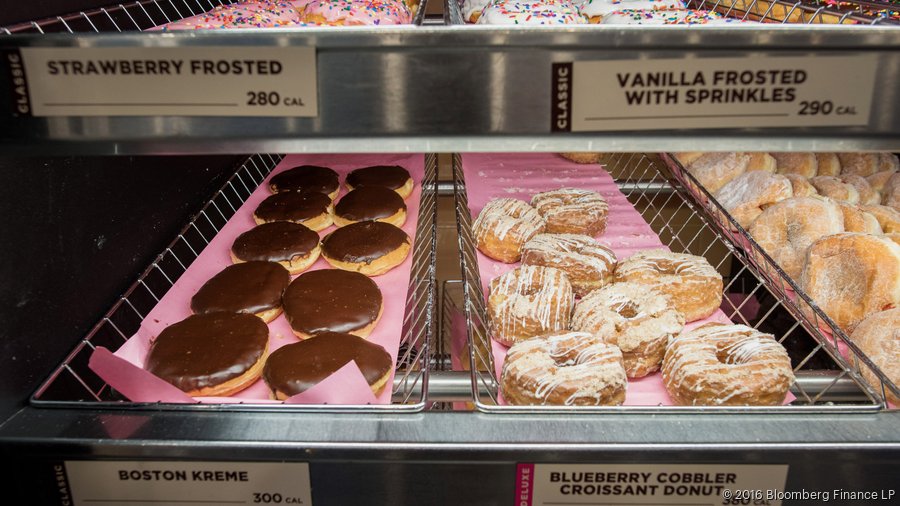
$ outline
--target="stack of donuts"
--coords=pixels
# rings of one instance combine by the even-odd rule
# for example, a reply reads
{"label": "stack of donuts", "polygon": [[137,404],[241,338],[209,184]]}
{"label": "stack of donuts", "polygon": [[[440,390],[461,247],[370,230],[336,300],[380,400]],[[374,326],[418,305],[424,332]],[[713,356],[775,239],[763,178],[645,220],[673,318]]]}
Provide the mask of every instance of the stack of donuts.
{"label": "stack of donuts", "polygon": [[508,198],[489,200],[472,225],[477,249],[489,258],[506,263],[521,262],[520,266],[490,281],[487,306],[492,339],[508,348],[499,382],[506,403],[524,405],[619,405],[625,401],[628,378],[640,378],[662,370],[663,381],[673,402],[690,405],[715,405],[782,404],[793,378],[788,354],[773,337],[739,325],[708,324],[687,332],[684,324],[710,317],[721,305],[724,280],[703,257],[672,253],[661,249],[640,251],[620,262],[612,250],[594,239],[605,232],[609,208],[602,196],[592,191],[572,187],[534,194],[530,202]]}
{"label": "stack of donuts", "polygon": [[892,153],[677,153],[675,157],[777,264],[845,333],[854,337],[854,331],[863,321],[900,306],[900,160]]}
{"label": "stack of donuts", "polygon": [[[192,396],[230,396],[246,388],[262,377],[274,399],[283,399],[308,390],[352,360],[356,363],[375,395],[384,388],[393,368],[391,356],[383,347],[366,340],[379,321],[384,307],[381,290],[370,277],[382,275],[402,263],[410,251],[410,238],[400,227],[406,220],[407,207],[404,201],[412,192],[414,183],[406,169],[398,166],[371,166],[351,171],[344,182],[348,192],[334,204],[340,188],[339,174],[328,167],[302,165],[275,174],[267,184],[271,194],[257,206],[252,216],[257,225],[237,236],[230,248],[231,264],[206,281],[192,297],[189,305],[193,315],[164,329],[151,343],[146,369]],[[269,354],[269,323],[283,312],[299,342],[286,345]],[[321,255],[334,269],[309,270]],[[318,232],[333,226],[338,227],[320,239]]]}
{"label": "stack of donuts", "polygon": [[218,6],[207,12],[165,24],[156,29],[165,31],[178,30],[214,29],[274,28],[310,26],[395,25],[412,23],[413,15],[419,2],[410,0],[409,4],[403,0],[295,0],[289,1],[267,0],[253,0]]}
{"label": "stack of donuts", "polygon": [[713,11],[687,9],[683,0],[483,0],[464,0],[462,6],[465,22],[482,24],[533,25],[588,24],[689,25],[743,23],[740,19],[726,18]]}

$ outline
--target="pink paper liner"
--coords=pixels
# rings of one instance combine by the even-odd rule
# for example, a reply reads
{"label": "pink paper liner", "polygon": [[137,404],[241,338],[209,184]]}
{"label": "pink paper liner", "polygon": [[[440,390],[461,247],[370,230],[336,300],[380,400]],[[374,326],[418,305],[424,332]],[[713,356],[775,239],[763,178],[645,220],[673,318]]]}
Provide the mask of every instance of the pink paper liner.
{"label": "pink paper liner", "polygon": [[369,385],[355,361],[350,361],[334,373],[319,383],[299,394],[290,397],[283,402],[287,404],[328,404],[351,405],[375,404],[377,401]]}
{"label": "pink paper liner", "polygon": [[[137,332],[132,336],[115,352],[115,356],[141,369],[148,355],[150,343],[165,327],[182,320],[190,315],[190,299],[207,280],[232,263],[230,256],[231,245],[238,235],[256,226],[252,215],[259,203],[271,194],[268,189],[268,182],[275,174],[299,165],[318,165],[330,167],[340,174],[341,186],[336,202],[347,192],[344,183],[347,174],[354,169],[372,165],[401,165],[408,170],[415,183],[412,194],[406,199],[408,221],[401,227],[409,236],[414,245],[424,171],[424,154],[317,154],[313,155],[287,155],[267,178],[249,197],[154,308],[146,316]],[[401,338],[413,251],[405,261],[387,273],[372,278],[382,292],[384,303],[383,314],[378,324],[367,340],[385,347],[395,364]],[[140,374],[122,364],[118,367],[106,360],[97,375],[108,382],[107,375],[124,384],[125,390],[133,389],[147,395],[146,370]],[[162,401],[174,402],[237,403],[241,402],[272,403],[268,386],[260,379],[248,388],[230,397],[200,397],[186,401]],[[284,345],[298,341],[283,313],[268,324],[270,331],[269,354]],[[391,400],[393,370],[387,386],[372,403],[389,404]],[[322,257],[307,271],[332,268]],[[319,232],[321,238],[337,228],[332,226]],[[159,389],[160,402],[167,395],[165,389]]]}
{"label": "pink paper liner", "polygon": [[[497,198],[517,198],[528,202],[534,194],[563,187],[583,188],[600,193],[610,205],[606,232],[598,237],[598,241],[612,249],[620,261],[639,251],[657,248],[668,249],[616,185],[609,173],[600,164],[576,164],[554,154],[538,153],[481,153],[462,155],[462,165],[465,178],[469,209],[474,220],[488,201]],[[661,372],[642,378],[628,380],[625,406],[639,406],[675,405],[663,384]],[[489,293],[489,284],[492,279],[518,267],[519,263],[507,264],[493,260],[476,250],[477,261],[485,298]],[[508,348],[492,340],[492,349],[496,375],[499,380]],[[709,322],[732,323],[720,309],[708,318],[690,323],[684,329],[689,330]],[[796,398],[789,392],[784,404],[791,402]],[[507,404],[503,397],[498,394],[498,403]]]}

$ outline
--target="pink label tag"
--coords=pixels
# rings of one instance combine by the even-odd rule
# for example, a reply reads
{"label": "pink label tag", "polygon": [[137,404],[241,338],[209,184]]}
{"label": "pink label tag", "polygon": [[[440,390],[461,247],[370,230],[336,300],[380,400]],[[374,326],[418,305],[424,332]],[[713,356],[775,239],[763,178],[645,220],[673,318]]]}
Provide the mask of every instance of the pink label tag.
{"label": "pink label tag", "polygon": [[517,463],[516,493],[515,506],[531,506],[532,502],[534,486],[534,473],[535,467],[533,463]]}

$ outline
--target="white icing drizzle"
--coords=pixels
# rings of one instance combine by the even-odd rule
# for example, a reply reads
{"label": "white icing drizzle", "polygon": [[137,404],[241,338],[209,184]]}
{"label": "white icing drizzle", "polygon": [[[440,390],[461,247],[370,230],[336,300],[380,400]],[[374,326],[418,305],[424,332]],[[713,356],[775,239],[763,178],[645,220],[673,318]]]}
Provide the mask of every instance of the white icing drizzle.
{"label": "white icing drizzle", "polygon": [[614,251],[598,243],[590,236],[574,234],[537,234],[523,246],[523,263],[556,267],[564,270],[571,276],[582,270],[589,270],[593,275],[584,277],[595,277],[605,279],[610,276],[615,267],[617,261]]}
{"label": "white icing drizzle", "polygon": [[554,268],[538,266],[524,265],[491,281],[491,292],[489,298],[489,310],[494,337],[502,343],[510,343],[526,338],[568,328],[570,314],[574,301],[574,297],[571,285],[563,271]]}
{"label": "white icing drizzle", "polygon": [[589,190],[574,188],[561,188],[556,190],[536,194],[532,198],[531,203],[544,218],[548,220],[574,214],[583,214],[587,220],[594,221],[601,220],[607,215],[609,207],[605,199],[598,193]]}
{"label": "white icing drizzle", "polygon": [[502,241],[510,234],[515,235],[517,239],[523,242],[543,229],[545,225],[544,220],[536,210],[524,201],[511,198],[502,198],[489,201],[482,210],[473,224],[473,232],[478,242],[482,242],[487,235],[494,234]]}

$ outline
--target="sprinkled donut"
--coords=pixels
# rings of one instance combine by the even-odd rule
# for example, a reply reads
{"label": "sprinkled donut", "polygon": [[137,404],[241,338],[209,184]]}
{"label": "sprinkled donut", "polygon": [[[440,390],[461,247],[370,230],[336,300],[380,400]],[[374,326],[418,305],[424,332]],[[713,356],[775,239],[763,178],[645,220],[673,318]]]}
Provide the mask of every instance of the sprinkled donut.
{"label": "sprinkled donut", "polygon": [[[859,324],[850,337],[853,341],[881,370],[896,386],[900,387],[900,342],[900,308],[894,308],[871,315]],[[868,367],[861,365],[860,369],[865,379],[879,391],[881,382]],[[900,404],[900,398],[890,390],[886,388],[887,399],[896,404]]]}
{"label": "sprinkled donut", "polygon": [[556,190],[539,193],[532,197],[531,204],[546,221],[546,231],[550,233],[561,233],[582,234],[595,236],[603,233],[606,229],[608,210],[608,205],[605,199],[599,194],[589,190],[573,188],[561,188]]}
{"label": "sprinkled donut", "polygon": [[584,332],[566,332],[543,338],[537,338],[519,342],[510,348],[505,360],[500,382],[501,391],[505,400],[511,405],[555,405],[578,406],[620,405],[625,401],[626,378],[621,351],[615,346],[605,343],[600,339]]}
{"label": "sprinkled donut", "polygon": [[537,265],[561,269],[566,273],[576,296],[583,297],[590,292],[611,282],[617,261],[615,254],[612,250],[600,244],[590,236],[573,234],[538,234],[524,245],[522,251],[522,264],[527,265]]}
{"label": "sprinkled donut", "polygon": [[473,232],[478,250],[490,258],[506,263],[512,263],[520,260],[522,246],[531,238],[545,229],[545,221],[537,211],[524,201],[510,198],[503,198],[490,201],[482,210],[473,224]]}
{"label": "sprinkled donut", "polygon": [[669,296],[672,304],[683,315],[686,323],[710,316],[721,304],[723,289],[723,281],[721,276],[703,257],[686,254],[678,254],[658,249],[643,251],[635,254],[619,264],[614,277],[616,281],[629,281],[656,286],[660,291]]}
{"label": "sprinkled donut", "polygon": [[820,197],[794,197],[775,204],[764,211],[750,227],[748,231],[761,248],[776,262],[786,274],[795,280],[799,280],[805,263],[807,250],[812,243],[823,236],[843,232],[844,222],[841,210],[834,201]]}
{"label": "sprinkled donut", "polygon": [[882,310],[900,306],[900,246],[883,236],[854,233],[843,233],[824,237],[813,243],[808,250],[807,259],[801,278],[801,286],[813,301],[845,332],[852,332],[858,323],[868,316]]}
{"label": "sprinkled donut", "polygon": [[726,184],[741,174],[745,172],[751,157],[745,153],[705,153],[686,165],[685,169],[695,177],[699,183],[705,187],[707,191],[714,194]]}
{"label": "sprinkled donut", "polygon": [[290,2],[265,1],[257,2],[243,2],[227,5],[220,5],[205,13],[166,24],[159,29],[164,31],[206,29],[265,28],[295,26],[300,23],[300,15],[297,8]]}
{"label": "sprinkled donut", "polygon": [[681,334],[672,340],[667,347],[662,368],[664,383],[671,398],[680,405],[728,405],[732,406],[755,405],[779,405],[783,403],[794,377],[789,357],[782,345],[776,341],[772,335],[762,333],[743,325],[727,325],[712,323]]}
{"label": "sprinkled donut", "polygon": [[488,298],[488,312],[492,337],[497,341],[507,346],[532,337],[542,336],[568,329],[574,298],[571,286],[564,272],[558,269],[538,266],[523,265],[492,280],[490,284],[490,294]]}
{"label": "sprinkled donut", "polygon": [[683,1],[679,0],[585,0],[580,2],[576,1],[582,13],[590,19],[591,23],[599,23],[603,16],[623,9],[636,10],[658,10],[683,9],[686,7]]}
{"label": "sprinkled donut", "polygon": [[622,9],[602,16],[601,24],[626,24],[649,25],[702,25],[735,24],[744,23],[744,21],[734,18],[725,18],[713,11],[685,9],[676,9],[656,11]]}
{"label": "sprinkled donut", "polygon": [[608,343],[618,346],[622,352],[627,376],[635,378],[645,376],[659,369],[668,340],[681,332],[684,326],[684,318],[671,305],[667,297],[652,286],[625,282],[611,284],[593,292],[576,304],[572,318],[571,329],[591,333]]}
{"label": "sprinkled donut", "polygon": [[763,208],[774,203],[791,197],[793,193],[791,182],[785,176],[759,171],[751,171],[740,175],[721,188],[715,195],[720,204],[726,209],[740,226],[746,228],[763,212]]}
{"label": "sprinkled donut", "polygon": [[512,25],[544,25],[583,24],[588,22],[577,8],[567,0],[543,0],[539,1],[521,0],[492,0],[483,10],[477,20],[477,24]]}
{"label": "sprinkled donut", "polygon": [[406,4],[399,0],[312,0],[303,11],[301,18],[302,22],[315,24],[344,26],[365,25],[395,25],[408,24],[412,22],[412,16]]}

